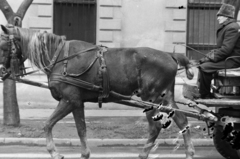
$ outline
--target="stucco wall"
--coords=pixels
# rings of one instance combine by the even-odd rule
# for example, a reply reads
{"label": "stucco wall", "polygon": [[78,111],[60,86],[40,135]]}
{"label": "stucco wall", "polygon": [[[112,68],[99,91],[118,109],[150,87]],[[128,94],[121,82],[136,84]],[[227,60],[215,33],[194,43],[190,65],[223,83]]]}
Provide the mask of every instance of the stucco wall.
{"label": "stucco wall", "polygon": [[145,46],[163,50],[165,37],[164,24],[165,19],[169,17],[166,15],[164,15],[165,7],[165,1],[153,0],[151,0],[150,4],[148,0],[123,0],[122,10],[119,10],[120,13],[119,13],[122,19],[122,37],[121,42],[120,42],[122,47],[140,47]]}
{"label": "stucco wall", "polygon": [[186,34],[187,4],[187,0],[119,0],[99,0],[98,7],[98,23],[97,32],[98,36],[97,41],[100,44],[106,45],[110,47],[142,47],[144,46],[170,52],[173,52],[174,46],[177,53],[185,53],[186,49],[181,46],[175,44],[178,43],[186,43]]}
{"label": "stucco wall", "polygon": [[[165,51],[172,52],[175,46],[176,53],[185,53],[186,49],[184,47],[174,44],[179,43],[186,43],[186,36],[187,0],[112,0],[97,0],[97,38],[96,40],[97,44],[102,44],[111,47],[140,47],[145,46]],[[34,0],[33,3],[28,10],[23,21],[23,27],[28,28],[49,31],[47,32],[52,32],[53,24],[53,5],[52,7],[53,0]],[[22,1],[23,0],[7,0],[15,12],[18,8]],[[0,12],[0,24],[6,24],[5,18]],[[179,7],[183,7],[180,10]]]}

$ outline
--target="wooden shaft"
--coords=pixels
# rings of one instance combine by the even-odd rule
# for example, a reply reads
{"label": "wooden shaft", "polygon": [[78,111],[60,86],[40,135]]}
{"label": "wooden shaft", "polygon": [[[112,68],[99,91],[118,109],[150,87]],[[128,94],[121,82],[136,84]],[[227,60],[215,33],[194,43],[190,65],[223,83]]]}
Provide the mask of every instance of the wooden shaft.
{"label": "wooden shaft", "polygon": [[30,80],[17,78],[15,79],[11,77],[8,77],[8,79],[14,80],[19,82],[22,83],[31,85],[43,88],[45,88],[49,89],[48,85],[43,83],[31,81]]}
{"label": "wooden shaft", "polygon": [[[165,106],[161,106],[158,104],[152,103],[131,98],[130,96],[126,96],[119,94],[115,92],[110,92],[110,95],[120,98],[124,99],[116,102],[117,103],[124,104],[133,107],[135,107],[143,109],[147,109],[152,107],[159,110],[161,112],[169,113],[172,111],[179,112],[184,114],[189,117],[195,118],[199,120],[208,121],[214,121],[214,122],[218,121],[217,117],[216,117],[212,114],[206,111],[202,114],[201,114],[197,112],[193,112],[179,109],[175,109],[170,107]],[[27,84],[43,88],[49,88],[47,84],[31,81],[30,80],[17,78],[15,79],[11,77],[9,77],[9,79],[18,81],[18,82]]]}
{"label": "wooden shaft", "polygon": [[135,107],[143,109],[146,109],[152,107],[159,110],[161,112],[170,113],[172,111],[179,112],[184,114],[189,117],[195,118],[199,120],[207,121],[211,121],[215,122],[219,119],[212,114],[206,111],[201,114],[197,112],[193,112],[184,110],[171,108],[166,106],[160,106],[160,105],[148,102],[136,100],[137,99],[133,99],[131,100],[122,100],[117,103],[119,103]]}

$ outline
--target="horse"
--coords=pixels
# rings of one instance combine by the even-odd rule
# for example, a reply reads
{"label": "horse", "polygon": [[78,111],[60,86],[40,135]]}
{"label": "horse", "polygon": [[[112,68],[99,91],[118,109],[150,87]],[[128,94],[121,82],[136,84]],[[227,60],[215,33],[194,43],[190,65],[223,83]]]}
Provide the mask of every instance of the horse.
{"label": "horse", "polygon": [[[136,95],[143,101],[159,104],[178,109],[174,99],[174,91],[175,79],[178,69],[178,64],[184,68],[189,79],[193,78],[190,62],[184,55],[167,53],[162,51],[146,47],[132,48],[107,48],[94,45],[83,41],[75,40],[67,40],[62,36],[56,35],[52,33],[42,32],[24,28],[12,27],[1,25],[2,32],[1,36],[0,47],[3,51],[5,56],[0,58],[5,60],[5,65],[9,67],[9,62],[13,56],[9,51],[15,51],[20,62],[18,64],[20,65],[27,59],[40,70],[47,75],[49,88],[54,99],[59,101],[58,105],[44,125],[44,131],[46,135],[46,146],[48,151],[53,159],[62,159],[64,158],[57,150],[53,140],[52,130],[55,124],[70,113],[73,114],[81,144],[81,159],[90,159],[90,149],[87,144],[87,136],[84,109],[84,102],[98,102],[101,108],[101,103],[113,102],[127,104],[120,99],[131,96]],[[146,112],[146,117],[149,124],[149,136],[145,145],[142,151],[139,155],[139,159],[147,159],[163,126],[160,121],[155,121],[151,118],[160,111],[155,108]],[[191,140],[189,128],[183,135],[186,153],[186,159],[192,159],[194,155],[194,147]],[[184,114],[176,112],[173,119],[177,126],[182,130],[188,125],[188,120]]]}

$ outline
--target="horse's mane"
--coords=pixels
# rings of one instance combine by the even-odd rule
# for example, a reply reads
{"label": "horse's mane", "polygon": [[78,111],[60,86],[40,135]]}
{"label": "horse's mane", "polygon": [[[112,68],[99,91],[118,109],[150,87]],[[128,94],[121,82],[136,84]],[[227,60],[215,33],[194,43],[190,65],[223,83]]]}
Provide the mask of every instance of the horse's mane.
{"label": "horse's mane", "polygon": [[46,62],[48,65],[50,61],[50,57],[51,53],[54,53],[57,48],[59,44],[63,39],[62,37],[51,33],[44,32],[42,33],[38,31],[28,29],[18,28],[18,29],[21,39],[22,45],[21,43],[23,53],[31,62],[34,65],[44,72],[46,73],[45,70]]}

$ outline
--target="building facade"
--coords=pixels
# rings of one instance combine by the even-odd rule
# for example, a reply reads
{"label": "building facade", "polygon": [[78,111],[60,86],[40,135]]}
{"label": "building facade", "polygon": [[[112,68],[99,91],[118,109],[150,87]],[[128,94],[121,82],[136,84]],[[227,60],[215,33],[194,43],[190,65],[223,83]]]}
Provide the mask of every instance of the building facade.
{"label": "building facade", "polygon": [[[198,54],[191,49],[187,49],[185,45],[201,51],[206,52],[214,48],[216,41],[215,32],[217,27],[216,14],[221,4],[221,0],[133,0],[34,0],[32,4],[28,10],[24,19],[22,27],[39,30],[43,30],[60,35],[66,35],[68,39],[76,39],[110,47],[149,47],[168,52],[173,52],[186,54],[189,58],[201,58]],[[23,0],[7,0],[15,11]],[[5,25],[6,21],[2,14],[0,14],[0,23]]]}
{"label": "building facade", "polygon": [[[23,21],[23,27],[26,28],[44,30],[55,33],[57,25],[63,25],[67,23],[67,20],[76,21],[80,18],[76,12],[75,16],[73,7],[77,6],[80,10],[83,5],[89,12],[96,12],[95,17],[95,24],[93,23],[95,31],[95,43],[104,45],[110,47],[141,47],[145,46],[173,53],[174,43],[186,43],[186,32],[187,4],[187,0],[108,0],[34,0],[27,13]],[[23,0],[8,0],[9,4],[16,10]],[[185,53],[186,49],[181,46],[176,46],[175,50],[179,53]],[[62,10],[64,16],[60,17],[56,21],[56,13],[59,9]],[[3,15],[0,16],[2,24],[6,23]],[[84,32],[84,27],[83,28],[75,31],[76,32]],[[60,5],[65,6],[65,9],[60,9]],[[88,17],[87,11],[83,14]],[[94,9],[88,9],[94,6]],[[69,13],[69,17],[65,15]],[[81,22],[80,24],[75,24],[82,26]],[[68,30],[72,30],[70,26]],[[62,20],[64,23],[60,24]],[[85,26],[86,28],[91,26]],[[65,26],[65,32],[67,30]]]}

